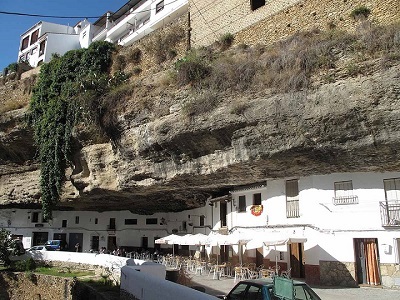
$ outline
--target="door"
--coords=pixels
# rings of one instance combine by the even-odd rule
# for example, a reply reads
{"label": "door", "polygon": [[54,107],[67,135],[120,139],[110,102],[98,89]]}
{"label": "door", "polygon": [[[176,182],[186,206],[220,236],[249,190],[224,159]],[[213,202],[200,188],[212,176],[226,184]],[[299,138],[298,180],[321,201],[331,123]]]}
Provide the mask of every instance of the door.
{"label": "door", "polygon": [[[70,233],[69,236],[69,249],[70,251],[74,251],[78,250],[78,252],[82,252],[83,240],[83,233]],[[77,246],[76,248],[77,244],[79,244],[78,247]]]}
{"label": "door", "polygon": [[264,264],[263,258],[264,260],[263,251],[263,247],[261,247],[256,249],[256,263],[257,267]]}
{"label": "door", "polygon": [[98,251],[99,249],[99,236],[92,236],[91,246],[91,250]]}
{"label": "door", "polygon": [[376,238],[368,238],[364,239],[354,239],[355,258],[356,264],[356,278],[358,284],[379,285],[381,284],[380,278],[379,263],[379,256],[377,244],[378,243]]}
{"label": "door", "polygon": [[48,239],[48,232],[33,232],[33,246],[40,245],[44,245]]}
{"label": "door", "polygon": [[107,243],[107,250],[111,252],[117,249],[116,240],[116,236],[108,236]]}
{"label": "door", "polygon": [[148,248],[148,237],[142,237],[142,241],[141,246],[143,250],[147,250]]}
{"label": "door", "polygon": [[298,278],[303,278],[305,277],[304,268],[304,247],[303,243],[294,243],[290,244],[290,259],[291,277]]}
{"label": "door", "polygon": [[220,217],[221,227],[226,227],[227,225],[226,218],[227,220],[227,203],[225,202],[220,202]]}
{"label": "door", "polygon": [[228,262],[229,260],[229,253],[231,246],[229,245],[221,245],[220,248],[220,261],[223,262]]}

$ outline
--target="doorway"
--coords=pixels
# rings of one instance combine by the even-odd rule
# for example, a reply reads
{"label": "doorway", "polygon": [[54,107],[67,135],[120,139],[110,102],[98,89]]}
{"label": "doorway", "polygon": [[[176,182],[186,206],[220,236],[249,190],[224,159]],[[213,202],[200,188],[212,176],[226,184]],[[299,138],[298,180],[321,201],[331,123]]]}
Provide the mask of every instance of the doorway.
{"label": "doorway", "polygon": [[142,237],[142,241],[141,246],[143,250],[147,250],[148,248],[148,237]]}
{"label": "doorway", "polygon": [[304,261],[304,244],[302,243],[293,243],[291,244],[290,245],[290,259],[291,277],[298,278],[305,278]]}
{"label": "doorway", "polygon": [[263,265],[264,263],[263,247],[260,247],[256,249],[256,263],[257,267]]}
{"label": "doorway", "polygon": [[358,284],[376,285],[380,285],[381,283],[380,279],[379,262],[378,242],[376,238],[368,238],[358,239],[354,239],[354,245],[356,266],[356,279]]}
{"label": "doorway", "polygon": [[116,236],[108,236],[107,241],[107,250],[111,253],[113,251],[117,249],[116,240]]}
{"label": "doorway", "polygon": [[91,250],[95,251],[99,251],[99,236],[92,236],[91,245]]}
{"label": "doorway", "polygon": [[78,252],[82,252],[83,240],[83,233],[70,233],[69,236],[69,250],[72,251],[76,251],[76,245],[79,244],[77,248],[78,248]]}
{"label": "doorway", "polygon": [[48,239],[48,232],[33,232],[33,246],[40,245],[44,245]]}

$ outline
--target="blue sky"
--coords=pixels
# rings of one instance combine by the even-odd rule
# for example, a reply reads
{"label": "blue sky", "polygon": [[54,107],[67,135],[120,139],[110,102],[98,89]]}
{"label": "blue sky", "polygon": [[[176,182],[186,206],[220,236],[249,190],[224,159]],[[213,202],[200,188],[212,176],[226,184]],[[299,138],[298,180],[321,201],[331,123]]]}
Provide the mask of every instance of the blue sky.
{"label": "blue sky", "polygon": [[[129,0],[71,0],[67,1],[63,0],[0,0],[0,11],[33,14],[64,16],[85,16],[89,17],[96,16],[100,16],[109,10],[115,12]],[[80,19],[62,19],[46,18],[22,16],[8,15],[0,13],[0,32],[1,36],[0,49],[0,72],[9,64],[17,61],[20,39],[20,35],[38,22],[42,20],[54,23],[69,25],[75,25]],[[95,19],[89,19],[89,21],[95,21]]]}

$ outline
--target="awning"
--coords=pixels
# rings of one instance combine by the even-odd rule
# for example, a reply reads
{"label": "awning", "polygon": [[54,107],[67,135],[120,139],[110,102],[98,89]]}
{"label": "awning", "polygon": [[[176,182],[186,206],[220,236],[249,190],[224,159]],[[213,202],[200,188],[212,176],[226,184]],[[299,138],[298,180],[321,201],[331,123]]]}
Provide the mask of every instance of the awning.
{"label": "awning", "polygon": [[154,240],[155,244],[175,244],[175,242],[180,236],[173,234],[172,234],[165,237]]}
{"label": "awning", "polygon": [[265,245],[266,246],[274,246],[285,245],[295,243],[304,243],[308,240],[304,237],[292,235],[288,235],[284,233],[263,233],[263,236],[255,237],[249,241],[246,245],[246,249],[254,249],[259,248]]}

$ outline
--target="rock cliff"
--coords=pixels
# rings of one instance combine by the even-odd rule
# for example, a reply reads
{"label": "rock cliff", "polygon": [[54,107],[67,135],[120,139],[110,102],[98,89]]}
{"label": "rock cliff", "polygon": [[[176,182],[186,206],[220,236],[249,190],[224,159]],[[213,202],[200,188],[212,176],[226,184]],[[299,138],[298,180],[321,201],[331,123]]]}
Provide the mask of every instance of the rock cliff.
{"label": "rock cliff", "polygon": [[[75,156],[72,167],[68,170],[60,209],[101,210],[114,210],[127,209],[137,213],[148,214],[159,211],[175,211],[202,206],[210,196],[224,195],[233,187],[272,179],[338,172],[377,171],[400,171],[400,64],[366,75],[323,84],[313,89],[288,93],[273,93],[268,91],[250,92],[237,95],[233,100],[231,96],[220,99],[218,106],[207,113],[188,117],[181,110],[188,96],[183,89],[172,96],[162,94],[153,102],[153,106],[134,114],[130,108],[118,112],[118,122],[122,133],[118,143],[82,144]],[[36,149],[33,143],[32,134],[23,124],[25,108],[0,114],[0,202],[2,206],[26,207],[39,204],[39,168],[35,158]],[[161,101],[168,110],[157,117],[149,117]],[[232,103],[243,102],[243,110],[233,112]]]}

